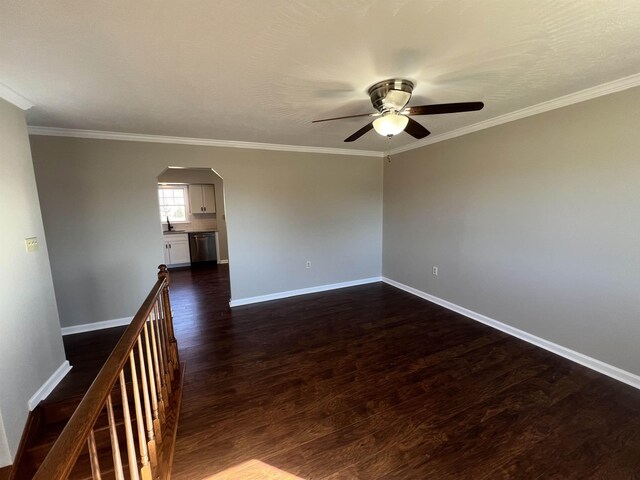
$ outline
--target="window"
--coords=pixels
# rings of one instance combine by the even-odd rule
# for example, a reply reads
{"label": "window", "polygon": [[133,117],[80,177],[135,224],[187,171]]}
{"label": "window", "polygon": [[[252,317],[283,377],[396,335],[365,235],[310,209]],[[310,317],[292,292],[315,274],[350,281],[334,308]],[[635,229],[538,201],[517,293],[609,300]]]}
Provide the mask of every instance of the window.
{"label": "window", "polygon": [[187,186],[171,185],[173,186],[160,186],[158,189],[161,221],[165,222],[168,217],[171,222],[187,222]]}

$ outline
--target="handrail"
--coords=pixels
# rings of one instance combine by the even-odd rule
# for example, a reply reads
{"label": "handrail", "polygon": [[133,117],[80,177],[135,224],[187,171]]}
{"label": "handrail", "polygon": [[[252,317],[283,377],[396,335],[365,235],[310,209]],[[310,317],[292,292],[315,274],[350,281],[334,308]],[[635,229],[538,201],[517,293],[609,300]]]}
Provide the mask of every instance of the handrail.
{"label": "handrail", "polygon": [[[59,480],[66,479],[73,469],[78,458],[86,446],[98,418],[103,410],[131,355],[140,339],[148,319],[152,317],[158,304],[159,299],[166,291],[167,299],[160,298],[168,308],[168,290],[169,280],[166,266],[160,265],[158,279],[120,339],[48,454],[35,475],[33,480]],[[175,342],[172,326],[167,326],[167,342]],[[167,323],[171,323],[169,306],[169,319]]]}

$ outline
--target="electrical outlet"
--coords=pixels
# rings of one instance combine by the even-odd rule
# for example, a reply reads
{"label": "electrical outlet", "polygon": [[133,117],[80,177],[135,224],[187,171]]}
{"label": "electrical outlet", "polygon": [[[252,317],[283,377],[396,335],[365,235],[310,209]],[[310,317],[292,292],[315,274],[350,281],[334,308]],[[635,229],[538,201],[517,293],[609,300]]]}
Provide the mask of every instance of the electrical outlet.
{"label": "electrical outlet", "polygon": [[437,266],[433,266],[432,269],[432,274],[435,276],[439,275],[438,274],[438,268]]}
{"label": "electrical outlet", "polygon": [[311,268],[311,261],[306,261],[306,268],[309,269]]}
{"label": "electrical outlet", "polygon": [[27,253],[28,252],[33,252],[38,250],[39,248],[37,237],[30,237],[25,239],[25,244]]}

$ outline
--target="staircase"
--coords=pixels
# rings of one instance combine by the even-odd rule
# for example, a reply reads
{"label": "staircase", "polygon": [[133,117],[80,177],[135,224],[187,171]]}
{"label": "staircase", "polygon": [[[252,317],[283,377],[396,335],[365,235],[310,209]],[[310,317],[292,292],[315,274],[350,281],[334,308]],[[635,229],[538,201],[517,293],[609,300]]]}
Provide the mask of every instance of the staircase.
{"label": "staircase", "polygon": [[130,479],[134,480],[169,479],[181,400],[184,365],[179,364],[176,344],[173,332],[168,293],[168,274],[165,266],[160,266],[159,280],[136,316],[121,338],[86,394],[58,400],[42,402],[30,415],[9,479],[14,480],[40,479],[53,480],[69,478],[74,480],[97,479]]}

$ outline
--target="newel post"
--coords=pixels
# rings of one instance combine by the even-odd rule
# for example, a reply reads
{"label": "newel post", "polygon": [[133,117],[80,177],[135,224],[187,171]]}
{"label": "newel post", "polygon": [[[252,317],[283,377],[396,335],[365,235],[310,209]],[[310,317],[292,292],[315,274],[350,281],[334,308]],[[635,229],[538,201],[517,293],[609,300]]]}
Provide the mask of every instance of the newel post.
{"label": "newel post", "polygon": [[169,293],[169,274],[167,266],[164,263],[158,266],[159,271],[158,274],[158,278],[166,280],[162,292],[162,303],[165,320],[170,338],[169,340],[171,345],[175,369],[179,369],[179,362],[177,342],[174,332],[172,311],[171,308]]}

